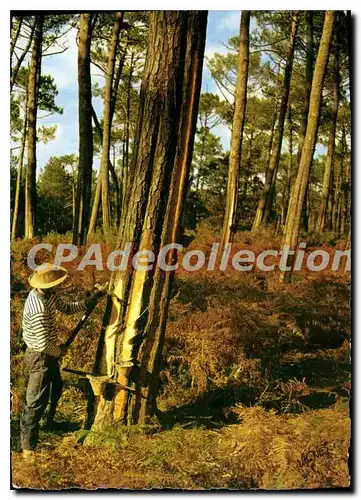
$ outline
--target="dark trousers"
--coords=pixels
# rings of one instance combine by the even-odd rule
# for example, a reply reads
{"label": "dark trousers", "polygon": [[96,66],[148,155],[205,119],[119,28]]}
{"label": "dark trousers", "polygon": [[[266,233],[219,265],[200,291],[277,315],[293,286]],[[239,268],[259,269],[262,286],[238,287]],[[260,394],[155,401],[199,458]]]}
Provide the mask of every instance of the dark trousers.
{"label": "dark trousers", "polygon": [[62,381],[59,368],[59,364],[57,359],[44,353],[34,351],[27,348],[25,356],[29,371],[29,380],[27,388],[25,404],[20,421],[21,445],[23,449],[33,449],[36,445],[38,440],[40,420],[45,414],[48,422],[53,420],[55,413],[57,404],[62,392]]}

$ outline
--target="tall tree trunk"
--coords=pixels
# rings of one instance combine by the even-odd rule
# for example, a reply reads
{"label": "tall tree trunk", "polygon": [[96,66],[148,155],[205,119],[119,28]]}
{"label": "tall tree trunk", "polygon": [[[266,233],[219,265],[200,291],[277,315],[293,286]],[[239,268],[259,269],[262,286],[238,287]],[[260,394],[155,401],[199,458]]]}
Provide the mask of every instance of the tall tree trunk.
{"label": "tall tree trunk", "polygon": [[288,119],[289,123],[289,159],[287,167],[287,173],[285,185],[283,204],[282,213],[282,224],[285,224],[285,220],[287,212],[290,196],[292,179],[293,165],[293,134],[292,111],[291,104],[289,107]]}
{"label": "tall tree trunk", "polygon": [[346,144],[345,155],[345,169],[344,178],[342,186],[343,196],[343,208],[341,218],[341,233],[344,234],[346,233],[347,223],[349,218],[350,212],[349,194],[350,192],[350,172],[351,152],[347,152],[347,146]]}
{"label": "tall tree trunk", "polygon": [[100,205],[101,195],[101,180],[102,182],[101,169],[98,174],[97,182],[94,197],[91,214],[89,225],[88,233],[88,237],[94,233],[96,229],[96,226],[98,215]]}
{"label": "tall tree trunk", "polygon": [[76,216],[74,225],[73,238],[73,244],[80,245],[85,244],[90,212],[92,177],[93,149],[92,108],[91,77],[90,66],[91,62],[90,57],[92,30],[92,14],[80,14],[78,57],[78,99],[79,107],[78,111],[79,121],[79,160],[77,190]]}
{"label": "tall tree trunk", "polygon": [[132,50],[131,55],[128,79],[127,84],[127,90],[126,113],[125,138],[125,159],[123,171],[122,184],[122,190],[123,194],[122,203],[123,208],[125,200],[125,196],[127,189],[127,184],[129,180],[130,149],[130,131],[131,109],[131,100],[132,82],[134,67],[134,51]]}
{"label": "tall tree trunk", "polygon": [[14,208],[12,224],[11,240],[13,241],[17,238],[18,223],[18,219],[20,200],[20,196],[22,175],[24,155],[27,137],[27,119],[28,97],[28,93],[26,93],[24,120],[22,137],[19,155],[16,188],[14,204]]}
{"label": "tall tree trunk", "polygon": [[[315,65],[313,77],[306,134],[302,150],[301,158],[296,179],[289,204],[287,220],[283,241],[283,249],[286,245],[291,251],[296,249],[298,242],[301,220],[302,209],[306,192],[306,188],[309,180],[310,169],[316,144],[320,113],[323,87],[333,34],[336,13],[333,11],[326,11],[320,44]],[[280,277],[281,282],[289,279],[291,275],[291,271],[282,271]],[[290,256],[288,263],[292,268],[294,261],[294,256]]]}
{"label": "tall tree trunk", "polygon": [[[127,53],[129,40],[128,36],[125,41],[125,45],[123,49],[122,53],[120,57],[116,73],[114,79],[114,83],[113,83],[111,103],[110,118],[111,123],[112,123],[116,105],[118,90],[120,81],[122,74]],[[124,17],[124,13],[123,12],[122,22]]]}
{"label": "tall tree trunk", "polygon": [[29,38],[26,45],[20,55],[15,65],[11,70],[10,86],[10,90],[12,90],[18,74],[20,68],[31,46],[33,40],[36,27],[36,23],[35,20],[32,26]]}
{"label": "tall tree trunk", "polygon": [[268,146],[267,151],[268,151],[266,171],[268,170],[270,162],[272,155],[272,148],[275,129],[278,114],[279,110],[278,105],[279,100],[280,82],[280,64],[278,64],[277,67],[276,81],[275,85],[274,104],[274,111],[272,119],[271,130]]}
{"label": "tall tree trunk", "polygon": [[262,224],[264,220],[264,213],[268,198],[270,194],[273,178],[277,173],[282,145],[284,125],[288,102],[293,63],[295,43],[299,22],[300,11],[295,11],[293,17],[290,33],[289,45],[287,55],[284,77],[282,94],[279,112],[277,127],[275,132],[270,163],[267,171],[264,189],[259,201],[252,229],[252,231],[256,231]]}
{"label": "tall tree trunk", "polygon": [[221,240],[221,248],[224,248],[228,242],[232,242],[236,228],[236,221],[239,191],[239,179],[241,163],[243,134],[245,120],[247,96],[247,88],[249,57],[249,37],[250,11],[242,11],[240,26],[240,34],[239,57],[233,121],[232,128],[231,149],[230,153],[225,212],[223,226],[223,230]]}
{"label": "tall tree trunk", "polygon": [[331,231],[335,233],[340,233],[340,219],[342,198],[341,195],[341,185],[343,174],[343,158],[341,158],[340,162],[335,163],[334,168],[335,181],[334,192],[331,211],[330,216],[331,227]]}
{"label": "tall tree trunk", "polygon": [[244,177],[243,188],[240,199],[240,218],[241,220],[244,215],[245,211],[245,209],[244,205],[247,198],[248,187],[250,172],[251,174],[252,154],[253,136],[254,132],[252,130],[248,143],[248,149],[246,163],[244,171]]}
{"label": "tall tree trunk", "polygon": [[300,121],[300,125],[298,133],[298,156],[297,160],[300,161],[303,144],[304,143],[307,125],[311,88],[312,87],[313,65],[314,56],[313,55],[313,11],[305,11],[307,31],[306,38],[306,63],[305,82],[305,86],[303,100],[303,105],[302,116]]}
{"label": "tall tree trunk", "polygon": [[[305,84],[305,88],[303,106],[303,112],[300,124],[299,132],[298,153],[297,164],[299,164],[304,140],[306,131],[309,107],[310,95],[312,83],[314,57],[313,40],[313,11],[305,11],[307,29],[306,38],[306,63]],[[302,224],[303,228],[307,233],[308,229],[307,193],[302,211]],[[306,189],[308,192],[308,185]]]}
{"label": "tall tree trunk", "polygon": [[334,44],[333,57],[334,55],[333,74],[332,97],[332,109],[331,124],[329,133],[328,148],[325,166],[321,202],[317,226],[317,231],[320,232],[324,231],[326,223],[326,216],[330,195],[332,174],[335,152],[335,145],[339,99],[339,42],[338,29],[336,26],[336,39]]}
{"label": "tall tree trunk", "polygon": [[[133,242],[133,251],[152,250],[157,255],[162,246],[176,241],[178,232],[191,161],[200,92],[207,17],[207,11],[153,11],[150,16],[148,47],[140,97],[140,110],[131,170],[132,174],[127,192],[126,209],[122,213],[118,244],[121,249],[127,241]],[[97,367],[100,372],[115,376],[114,367],[118,368],[117,379],[122,385],[135,384],[136,394],[116,389],[111,396],[103,394],[96,397],[94,428],[116,421],[129,424],[144,423],[155,410],[155,400],[158,388],[159,372],[173,271],[164,271],[155,263],[150,271],[131,268],[112,277],[113,292],[124,302],[112,301],[109,321],[102,340],[100,360]],[[173,264],[176,259],[176,252],[170,251],[166,263]],[[122,324],[122,337],[117,333]]]}
{"label": "tall tree trunk", "polygon": [[28,91],[27,124],[28,128],[27,147],[27,164],[25,188],[25,239],[32,239],[35,235],[35,221],[36,199],[36,133],[37,111],[38,90],[41,67],[41,54],[43,31],[44,15],[37,15],[35,18],[35,32],[31,59],[28,78]]}
{"label": "tall tree trunk", "polygon": [[119,36],[124,14],[123,12],[117,12],[112,34],[112,38],[109,45],[108,56],[108,63],[104,93],[103,132],[101,166],[101,173],[102,179],[101,184],[102,192],[101,196],[102,202],[103,231],[106,237],[107,237],[110,230],[110,210],[109,187],[109,162],[110,146],[111,124],[112,85],[113,83],[116,55],[119,42]]}
{"label": "tall tree trunk", "polygon": [[[88,236],[95,232],[97,219],[100,205],[101,196],[102,178],[101,171],[101,167],[98,175],[95,194],[93,202],[91,216],[89,225]],[[114,162],[112,163],[109,158],[108,166],[112,179],[115,191],[115,201],[114,205],[115,211],[117,218],[117,226],[119,225],[120,205],[121,195],[120,182],[116,174]],[[99,121],[93,106],[92,107],[92,115],[95,126],[98,133],[101,146],[102,146],[103,136],[103,132]]]}
{"label": "tall tree trunk", "polygon": [[[275,89],[274,106],[274,111],[272,121],[271,132],[268,145],[267,152],[268,150],[267,164],[265,172],[265,178],[267,178],[271,160],[272,156],[272,150],[275,131],[277,117],[279,113],[278,102],[280,86],[280,80],[279,76],[280,68],[280,64],[278,64],[277,76],[276,81]],[[268,197],[266,206],[264,212],[264,221],[268,222],[273,200],[275,190],[276,174],[275,171],[272,177],[272,181],[270,190],[270,194]]]}

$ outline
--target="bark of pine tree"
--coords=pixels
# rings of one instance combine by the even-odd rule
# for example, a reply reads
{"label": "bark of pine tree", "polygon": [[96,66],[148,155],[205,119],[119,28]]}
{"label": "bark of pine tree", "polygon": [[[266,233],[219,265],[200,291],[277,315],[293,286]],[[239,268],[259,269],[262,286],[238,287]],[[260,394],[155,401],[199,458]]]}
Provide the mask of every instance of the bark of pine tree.
{"label": "bark of pine tree", "polygon": [[91,115],[92,103],[91,80],[90,63],[91,65],[90,55],[92,31],[92,14],[80,14],[78,57],[78,103],[79,107],[78,111],[79,121],[79,158],[76,207],[73,235],[73,244],[82,245],[86,242],[86,233],[89,220],[91,197],[93,150],[92,113]]}
{"label": "bark of pine tree", "polygon": [[125,132],[125,141],[124,160],[122,180],[122,191],[123,195],[122,200],[122,207],[125,202],[125,196],[127,188],[127,183],[129,179],[130,150],[130,132],[131,110],[131,100],[132,82],[134,67],[134,51],[132,51],[129,66],[129,71],[127,85],[126,115]]}
{"label": "bark of pine tree", "polygon": [[18,162],[18,166],[16,187],[14,205],[11,236],[11,241],[15,240],[17,236],[18,226],[18,217],[19,213],[20,197],[22,176],[24,156],[26,144],[27,136],[27,110],[28,104],[27,91],[26,93],[25,108],[23,128],[21,143]]}
{"label": "bark of pine tree", "polygon": [[[310,169],[316,144],[322,98],[322,93],[332,40],[336,13],[333,11],[326,11],[322,34],[314,70],[310,99],[307,128],[297,175],[293,188],[288,210],[288,215],[283,240],[283,248],[288,247],[291,251],[295,251],[298,243],[301,220],[302,209],[306,193],[306,189],[309,179]],[[294,261],[294,256],[290,255],[288,262],[291,270],[281,272],[280,277],[280,282],[289,281],[290,278]]]}
{"label": "bark of pine tree", "polygon": [[25,239],[32,239],[35,235],[35,221],[36,199],[36,131],[38,91],[41,68],[41,57],[44,16],[38,14],[35,18],[35,31],[31,58],[28,79],[28,87],[27,92],[28,96],[27,117],[27,124],[28,128],[27,139],[27,164],[25,186]]}
{"label": "bark of pine tree", "polygon": [[[313,11],[305,11],[306,21],[306,61],[305,84],[305,88],[303,104],[303,110],[298,135],[298,147],[297,164],[299,164],[304,140],[307,126],[310,95],[312,82],[314,57],[313,38],[314,29],[313,24]],[[307,191],[306,193],[305,200],[302,212],[302,225],[304,230],[308,233],[308,221],[307,198]],[[308,185],[307,190],[308,192]]]}
{"label": "bark of pine tree", "polygon": [[[133,253],[142,250],[152,250],[156,255],[165,244],[176,242],[190,167],[193,147],[201,82],[207,18],[207,11],[153,11],[151,15],[145,68],[141,87],[138,123],[126,200],[126,208],[122,213],[118,244],[121,249],[127,241],[133,243]],[[134,365],[127,369],[118,368],[117,381],[125,385],[134,383],[136,394],[116,389],[110,397],[103,394],[96,398],[94,409],[95,414],[94,429],[115,421],[130,424],[143,424],[154,411],[159,379],[159,372],[173,272],[160,269],[155,263],[152,270],[134,270],[131,266],[125,271],[116,273],[112,278],[113,292],[124,302],[108,301],[108,312],[110,318],[105,321],[104,336],[100,338],[100,346],[96,369],[101,373],[114,374],[114,368],[127,362]],[[176,251],[169,251],[166,263],[173,264],[176,259]]]}
{"label": "bark of pine tree", "polygon": [[[278,64],[277,74],[275,87],[274,108],[274,112],[272,120],[271,132],[268,145],[267,152],[268,150],[267,164],[265,174],[265,178],[267,178],[268,172],[270,166],[270,162],[272,157],[272,151],[273,143],[278,113],[279,115],[278,100],[279,99],[280,81],[279,75],[280,69],[280,65]],[[276,177],[275,172],[272,177],[272,181],[270,191],[264,213],[264,221],[268,222],[270,214],[275,191],[275,185]]]}
{"label": "bark of pine tree", "polygon": [[249,37],[250,11],[242,11],[240,26],[240,34],[239,55],[233,119],[231,145],[227,186],[226,202],[221,241],[221,248],[224,248],[227,243],[232,242],[236,229],[236,222],[239,191],[239,180],[241,164],[243,133],[246,113],[247,93],[248,68],[249,64]]}
{"label": "bark of pine tree", "polygon": [[253,138],[254,132],[252,131],[249,138],[248,143],[248,149],[246,161],[245,168],[244,167],[243,187],[240,198],[240,221],[243,217],[245,212],[245,207],[244,205],[247,198],[248,187],[249,181],[249,177],[251,172],[252,158],[252,152]]}
{"label": "bark of pine tree", "polygon": [[[95,232],[99,210],[101,202],[102,190],[102,180],[103,176],[102,171],[102,167],[100,166],[92,208],[88,232],[88,237]],[[117,94],[118,88],[124,65],[127,52],[128,38],[127,38],[126,43],[119,62],[115,77],[111,95],[109,121],[112,123],[115,110]],[[115,210],[117,219],[119,218],[122,204],[122,187],[116,174],[115,169],[115,165],[113,165],[109,162],[108,167],[111,174],[114,187],[116,191],[117,201],[115,205]],[[92,109],[92,114],[96,129],[97,129],[100,136],[101,145],[103,140],[103,132],[100,126],[99,122],[93,107]],[[117,225],[119,225],[119,221],[117,220]]]}
{"label": "bark of pine tree", "polygon": [[[323,232],[327,223],[326,216],[328,214],[332,213],[332,207],[328,207],[331,197],[332,181],[332,174],[334,162],[337,121],[339,102],[339,87],[340,83],[339,66],[339,36],[337,36],[333,48],[333,73],[332,96],[332,107],[331,124],[329,132],[328,149],[326,158],[321,201],[317,225],[317,232]],[[336,36],[338,31],[336,26]]]}
{"label": "bark of pine tree", "polygon": [[109,165],[111,126],[112,104],[112,93],[115,65],[117,51],[119,43],[119,37],[124,14],[123,12],[116,12],[116,19],[113,28],[112,38],[109,45],[108,56],[108,63],[104,93],[103,132],[102,145],[101,168],[100,172],[102,177],[101,184],[101,189],[103,228],[105,236],[108,235],[110,228],[110,210],[109,187]]}
{"label": "bark of pine tree", "polygon": [[[117,226],[119,226],[120,205],[120,182],[117,176],[115,169],[115,158],[112,163],[109,157],[108,168],[111,174],[114,189],[115,193],[114,200],[114,210],[117,223]],[[95,218],[95,223],[97,218],[100,202],[102,181],[101,176],[99,173],[96,189],[92,210],[92,214],[91,219],[89,226],[89,235],[95,231],[95,224],[93,227],[93,213]],[[103,132],[97,116],[93,106],[92,107],[92,115],[95,126],[99,137],[100,144],[102,147],[103,136]]]}
{"label": "bark of pine tree", "polygon": [[287,174],[284,189],[283,203],[282,210],[282,220],[281,222],[283,226],[285,223],[286,216],[289,203],[291,189],[293,168],[293,131],[292,112],[292,108],[289,104],[288,120],[289,124],[289,158],[287,166]]}
{"label": "bark of pine tree", "polygon": [[342,186],[342,191],[343,199],[341,219],[341,226],[340,230],[342,234],[345,234],[350,213],[350,208],[349,210],[350,204],[349,198],[350,188],[350,180],[351,182],[350,175],[351,171],[350,167],[351,157],[351,153],[348,149],[346,143],[345,147],[344,176]]}
{"label": "bark of pine tree", "polygon": [[255,231],[263,224],[264,220],[265,209],[267,205],[268,199],[271,193],[272,183],[277,174],[283,138],[284,124],[287,110],[292,71],[294,55],[294,51],[300,15],[299,11],[295,11],[293,15],[293,19],[291,24],[289,44],[287,54],[282,93],[277,126],[273,139],[272,154],[266,176],[264,188],[259,201],[255,217],[251,231]]}
{"label": "bark of pine tree", "polygon": [[342,200],[341,195],[341,181],[343,174],[343,158],[341,158],[339,162],[334,162],[334,171],[335,181],[333,197],[331,212],[329,216],[331,225],[331,231],[335,233],[340,233],[340,224],[341,204]]}

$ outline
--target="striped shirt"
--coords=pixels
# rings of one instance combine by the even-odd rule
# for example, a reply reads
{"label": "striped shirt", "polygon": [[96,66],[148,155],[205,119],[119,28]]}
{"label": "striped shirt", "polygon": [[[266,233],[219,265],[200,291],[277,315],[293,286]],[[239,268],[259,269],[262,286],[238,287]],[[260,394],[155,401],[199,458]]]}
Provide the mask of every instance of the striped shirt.
{"label": "striped shirt", "polygon": [[76,302],[66,303],[62,302],[61,299],[54,294],[47,298],[36,290],[34,289],[29,294],[25,303],[23,314],[23,339],[28,347],[38,352],[43,352],[55,357],[59,357],[61,353],[57,340],[56,315],[56,311],[60,311],[66,314],[72,314],[86,310],[86,299]]}

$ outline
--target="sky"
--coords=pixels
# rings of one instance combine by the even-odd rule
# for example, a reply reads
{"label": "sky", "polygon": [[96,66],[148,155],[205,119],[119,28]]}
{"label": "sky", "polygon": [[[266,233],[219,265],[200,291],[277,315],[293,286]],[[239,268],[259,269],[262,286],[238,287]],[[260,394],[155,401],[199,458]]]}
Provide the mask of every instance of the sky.
{"label": "sky", "polygon": [[[78,155],[78,100],[77,77],[77,59],[76,30],[72,29],[66,36],[66,43],[69,48],[61,54],[43,57],[42,73],[52,75],[58,88],[57,105],[62,106],[64,110],[62,115],[55,115],[38,120],[39,125],[57,125],[56,138],[47,144],[38,143],[37,150],[37,158],[39,169],[43,168],[50,157],[74,153]],[[240,11],[209,11],[205,56],[210,58],[215,52],[224,53],[228,52],[224,45],[230,37],[239,34]],[[202,91],[217,92],[217,88],[205,63],[203,71]],[[224,148],[229,150],[230,132],[226,126],[220,125],[212,131],[220,137]],[[92,73],[92,83],[97,82],[102,86],[105,80],[99,75],[100,71],[93,66]],[[102,115],[102,102],[100,98],[93,98],[93,104],[99,117]]]}

